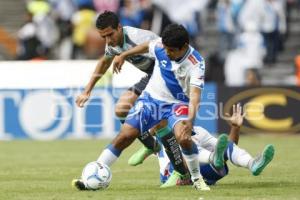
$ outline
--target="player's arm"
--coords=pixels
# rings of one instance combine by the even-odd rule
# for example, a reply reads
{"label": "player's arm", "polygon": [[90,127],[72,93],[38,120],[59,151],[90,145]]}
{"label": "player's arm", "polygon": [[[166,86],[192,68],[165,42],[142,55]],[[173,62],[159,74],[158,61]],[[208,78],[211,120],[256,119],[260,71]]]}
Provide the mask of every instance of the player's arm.
{"label": "player's arm", "polygon": [[243,120],[246,114],[242,112],[242,108],[240,104],[236,104],[238,105],[233,105],[233,113],[231,117],[227,112],[226,115],[229,116],[229,120],[231,127],[229,135],[229,139],[235,143],[236,144],[238,144],[239,138],[239,134],[240,128],[243,122]]}
{"label": "player's arm", "polygon": [[189,99],[190,97],[189,108],[189,114],[188,116],[189,120],[194,121],[195,118],[198,111],[201,97],[201,89],[199,87],[191,86],[190,87],[190,92]]}
{"label": "player's arm", "polygon": [[189,132],[193,131],[192,130],[193,124],[194,121],[199,108],[201,96],[201,89],[198,87],[194,86],[190,86],[190,90],[189,99],[190,99],[189,104],[188,114],[188,118],[185,122],[185,130]]}
{"label": "player's arm", "polygon": [[102,78],[102,77],[110,66],[112,62],[113,58],[114,57],[104,56],[98,61],[98,62],[96,67],[89,82],[82,93],[77,97],[76,102],[77,106],[82,107],[84,106],[84,104],[88,99],[91,93],[91,92],[98,80]]}
{"label": "player's arm", "polygon": [[192,126],[195,118],[199,109],[201,97],[201,92],[204,87],[204,79],[205,67],[205,63],[203,59],[202,61],[193,66],[190,71],[190,82],[189,105],[188,124],[191,125],[190,129],[192,129]]}
{"label": "player's arm", "polygon": [[123,52],[119,55],[115,57],[113,67],[113,72],[118,73],[120,72],[121,68],[125,61],[125,59],[131,56],[141,54],[148,53],[149,51],[149,42],[145,42],[130,49],[124,52]]}

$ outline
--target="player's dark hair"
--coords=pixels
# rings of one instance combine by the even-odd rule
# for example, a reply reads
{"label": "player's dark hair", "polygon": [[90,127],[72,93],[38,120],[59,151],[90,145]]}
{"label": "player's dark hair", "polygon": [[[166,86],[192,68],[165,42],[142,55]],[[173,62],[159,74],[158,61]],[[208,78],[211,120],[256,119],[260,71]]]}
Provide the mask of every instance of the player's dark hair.
{"label": "player's dark hair", "polygon": [[176,24],[170,24],[163,30],[162,35],[162,43],[167,46],[170,47],[181,49],[185,44],[189,44],[189,35],[187,31],[182,25]]}
{"label": "player's dark hair", "polygon": [[118,16],[113,12],[109,11],[105,11],[97,17],[96,24],[97,29],[104,29],[108,27],[112,27],[113,29],[117,29],[118,25],[119,25],[119,21]]}

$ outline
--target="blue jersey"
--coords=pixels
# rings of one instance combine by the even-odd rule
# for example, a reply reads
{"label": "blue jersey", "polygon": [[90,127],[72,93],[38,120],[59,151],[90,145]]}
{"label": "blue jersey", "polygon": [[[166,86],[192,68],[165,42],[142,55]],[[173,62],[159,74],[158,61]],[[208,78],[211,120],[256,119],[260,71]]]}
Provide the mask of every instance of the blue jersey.
{"label": "blue jersey", "polygon": [[188,115],[189,90],[191,85],[202,89],[204,86],[204,74],[205,68],[204,61],[200,54],[190,46],[182,59],[177,62],[170,60],[165,51],[159,39],[149,43],[149,54],[155,57],[155,64],[153,73],[146,88],[135,103],[134,107],[130,110],[125,122],[138,129],[142,133],[143,133],[151,128],[162,120],[167,119],[169,125],[172,129],[177,122],[187,119]]}
{"label": "blue jersey", "polygon": [[154,98],[163,101],[171,103],[189,102],[189,92],[191,86],[197,87],[203,89],[204,85],[204,81],[205,65],[204,60],[200,54],[192,47],[190,45],[186,53],[180,61],[174,61],[169,59],[163,46],[160,39],[156,39],[158,40],[151,41],[149,45],[149,54],[155,58],[155,64],[153,73],[145,90],[144,91]]}

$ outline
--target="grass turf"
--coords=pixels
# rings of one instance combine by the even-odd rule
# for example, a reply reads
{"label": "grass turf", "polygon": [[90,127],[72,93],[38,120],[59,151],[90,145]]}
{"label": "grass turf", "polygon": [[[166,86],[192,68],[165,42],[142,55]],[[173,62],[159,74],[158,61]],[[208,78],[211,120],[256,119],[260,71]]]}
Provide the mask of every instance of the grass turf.
{"label": "grass turf", "polygon": [[135,167],[131,167],[127,165],[127,160],[132,153],[140,147],[137,142],[123,152],[120,158],[112,167],[113,178],[109,188],[102,191],[78,191],[72,188],[70,184],[72,179],[79,176],[84,165],[88,162],[96,159],[101,150],[108,144],[109,140],[67,140],[46,142],[28,141],[18,141],[0,142],[0,200],[76,200],[74,199],[87,200],[93,199],[102,200],[126,200],[133,199],[150,200],[154,199],[177,200],[235,199],[261,199],[265,200],[274,199],[300,199],[300,174],[298,170],[300,163],[299,154],[300,136],[292,135],[256,135],[252,136],[241,136],[240,142],[240,146],[246,149],[253,155],[257,154],[266,144],[271,143],[275,145],[275,155],[274,159],[261,175],[257,177],[252,176],[248,170],[236,167],[230,164],[230,174],[222,180],[215,186],[211,187],[211,191],[205,192],[196,191],[189,186],[164,189],[159,189],[159,172],[157,159],[153,156],[146,160],[143,165]]}

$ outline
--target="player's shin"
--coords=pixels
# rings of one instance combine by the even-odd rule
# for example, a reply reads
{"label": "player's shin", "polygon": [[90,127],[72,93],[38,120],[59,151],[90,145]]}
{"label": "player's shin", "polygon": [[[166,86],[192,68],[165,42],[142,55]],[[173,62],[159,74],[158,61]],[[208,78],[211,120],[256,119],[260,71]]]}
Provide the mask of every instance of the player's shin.
{"label": "player's shin", "polygon": [[253,160],[253,157],[245,150],[239,147],[232,142],[229,142],[228,145],[227,149],[225,152],[225,158],[226,160],[230,160],[234,165],[239,166],[246,168],[249,168],[250,161]]}
{"label": "player's shin", "polygon": [[142,133],[138,138],[141,143],[147,148],[153,151],[153,152],[157,152],[161,149],[160,148],[158,141],[151,135],[149,131],[145,131],[147,132]]}
{"label": "player's shin", "polygon": [[183,156],[185,160],[193,181],[200,179],[202,179],[202,177],[200,173],[200,169],[198,156],[199,154],[196,144],[193,141],[190,149],[182,147],[182,150]]}
{"label": "player's shin", "polygon": [[188,171],[184,164],[183,157],[181,151],[174,134],[172,133],[170,128],[168,126],[157,131],[156,135],[159,139],[163,145],[170,161],[175,170],[181,174],[181,175],[185,175],[188,174]]}

